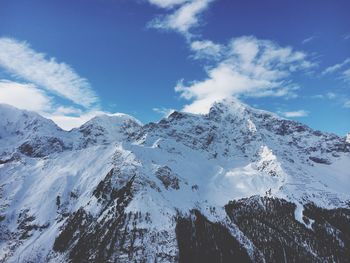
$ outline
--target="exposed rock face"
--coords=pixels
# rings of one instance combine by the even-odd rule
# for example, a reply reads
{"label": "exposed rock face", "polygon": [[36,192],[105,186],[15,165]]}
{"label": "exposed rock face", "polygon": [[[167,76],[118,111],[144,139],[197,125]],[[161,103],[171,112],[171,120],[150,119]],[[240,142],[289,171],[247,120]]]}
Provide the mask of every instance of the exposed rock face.
{"label": "exposed rock face", "polygon": [[[74,263],[85,262],[101,262],[116,261],[117,259],[115,248],[129,254],[128,260],[132,260],[142,247],[133,244],[134,240],[143,234],[141,229],[134,228],[130,229],[127,227],[137,223],[137,216],[132,213],[127,214],[124,209],[129,203],[132,198],[132,191],[133,177],[125,186],[120,189],[109,188],[109,189],[104,188],[102,193],[101,188],[96,190],[94,194],[98,196],[100,202],[104,204],[99,214],[95,217],[91,215],[82,208],[68,217],[67,222],[62,228],[62,230],[56,239],[53,246],[53,250],[59,252],[67,252],[69,261]],[[112,170],[105,178],[105,184],[110,178]]]}
{"label": "exposed rock face", "polygon": [[310,156],[309,159],[314,162],[317,163],[324,164],[328,164],[328,165],[332,163],[328,160],[323,158]]}
{"label": "exposed rock face", "polygon": [[43,137],[41,138],[35,138],[37,139],[31,141],[27,141],[20,145],[18,149],[20,153],[21,153],[30,157],[44,157],[50,154],[54,153],[58,153],[63,151],[69,148],[65,146],[62,140],[59,139],[54,137]]}
{"label": "exposed rock face", "polygon": [[347,138],[314,130],[300,123],[281,118],[271,113],[255,109],[234,100],[215,103],[207,115],[198,115],[176,112],[159,122],[143,125],[132,117],[122,114],[96,117],[77,129],[63,131],[52,122],[34,113],[0,105],[0,262],[182,262],[345,262],[349,258],[350,242],[350,144]]}
{"label": "exposed rock face", "polygon": [[172,171],[169,167],[165,166],[166,167],[160,167],[156,172],[156,176],[163,184],[166,189],[172,188],[173,189],[177,190],[181,187],[179,187],[179,182],[180,180],[178,178]]}

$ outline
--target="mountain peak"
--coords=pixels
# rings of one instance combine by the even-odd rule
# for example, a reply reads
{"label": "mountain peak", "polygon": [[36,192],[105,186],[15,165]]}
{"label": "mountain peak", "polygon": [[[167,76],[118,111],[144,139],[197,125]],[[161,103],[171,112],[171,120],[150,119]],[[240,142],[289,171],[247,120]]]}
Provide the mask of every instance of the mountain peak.
{"label": "mountain peak", "polygon": [[131,121],[129,122],[134,122],[135,124],[142,125],[140,121],[133,117],[127,114],[121,113],[116,113],[112,114],[101,114],[94,117],[81,126],[82,127],[86,126],[95,125],[113,129],[113,127],[119,126],[126,122]]}
{"label": "mountain peak", "polygon": [[23,133],[24,131],[28,133],[34,133],[41,132],[46,133],[53,130],[57,131],[61,130],[53,121],[45,118],[35,112],[19,109],[13,106],[6,104],[0,104],[0,138],[15,134]]}
{"label": "mountain peak", "polygon": [[230,98],[226,98],[222,100],[214,102],[210,110],[217,108],[225,111],[230,112],[234,111],[234,112],[238,111],[242,111],[248,108],[249,108],[249,106],[245,104],[237,98],[232,97]]}
{"label": "mountain peak", "polygon": [[117,140],[121,140],[125,134],[127,135],[132,133],[139,129],[142,123],[135,118],[129,115],[121,113],[116,113],[114,114],[102,114],[95,117],[90,120],[77,129],[74,129],[82,133],[85,137],[90,138],[90,141],[97,142],[101,140],[106,143]]}

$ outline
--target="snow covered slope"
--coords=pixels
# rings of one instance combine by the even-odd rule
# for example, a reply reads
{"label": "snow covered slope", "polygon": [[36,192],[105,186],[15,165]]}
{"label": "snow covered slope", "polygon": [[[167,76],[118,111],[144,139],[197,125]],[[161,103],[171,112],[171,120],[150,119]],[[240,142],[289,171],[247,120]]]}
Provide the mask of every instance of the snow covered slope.
{"label": "snow covered slope", "polygon": [[[4,105],[0,107],[0,262],[217,262],[229,262],[240,257],[240,262],[280,262],[286,256],[295,260],[347,262],[342,259],[350,253],[350,169],[350,143],[346,138],[313,130],[300,123],[285,119],[268,112],[255,109],[233,99],[214,104],[207,116],[175,112],[159,122],[144,125],[128,115],[98,116],[80,127],[69,132],[61,130],[53,123],[34,113],[23,111]],[[293,229],[297,229],[297,241],[292,241]],[[260,235],[265,236],[270,243],[256,238]],[[251,214],[249,225],[244,217]],[[271,242],[278,237],[279,244]],[[323,246],[329,247],[325,253]]]}

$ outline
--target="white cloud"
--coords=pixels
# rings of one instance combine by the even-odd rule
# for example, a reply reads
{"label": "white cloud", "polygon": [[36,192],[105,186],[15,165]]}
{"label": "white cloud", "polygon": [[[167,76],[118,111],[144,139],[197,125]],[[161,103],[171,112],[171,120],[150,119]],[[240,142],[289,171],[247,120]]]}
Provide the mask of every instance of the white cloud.
{"label": "white cloud", "polygon": [[52,106],[51,98],[46,95],[42,90],[38,89],[35,85],[27,83],[20,83],[4,80],[0,80],[0,103],[4,103],[9,104],[21,109],[25,109],[40,112],[42,112],[50,110]]}
{"label": "white cloud", "polygon": [[147,0],[151,3],[155,4],[159,7],[167,8],[172,7],[176,4],[180,6],[176,10],[171,13],[164,16],[158,17],[154,19],[150,22],[149,26],[160,29],[173,30],[177,31],[181,33],[188,38],[192,37],[191,36],[190,29],[198,25],[199,23],[199,16],[208,6],[213,0],[200,0],[178,1],[174,0],[166,1],[166,3],[160,4],[161,0]]}
{"label": "white cloud", "polygon": [[[195,113],[206,113],[213,102],[230,97],[248,96],[261,97],[270,96],[290,98],[297,97],[296,91],[300,87],[290,80],[291,75],[296,71],[309,70],[317,65],[308,59],[306,53],[294,50],[290,47],[281,47],[271,40],[260,40],[252,36],[235,38],[227,45],[218,44],[210,40],[199,39],[191,33],[191,29],[200,24],[200,14],[215,0],[168,0],[163,2],[159,0],[147,0],[154,5],[167,9],[168,13],[151,21],[150,26],[157,28],[178,31],[186,37],[193,55],[191,57],[195,59],[204,59],[210,62],[210,68],[206,64],[207,79],[189,82],[179,81],[175,88],[182,98],[191,101],[190,104],[184,106],[183,111]],[[304,39],[303,44],[312,41],[316,36]]]}
{"label": "white cloud", "polygon": [[298,117],[305,117],[309,115],[309,112],[304,110],[296,110],[298,111],[293,111],[281,112],[279,113],[285,117],[289,118]]}
{"label": "white cloud", "polygon": [[219,59],[221,56],[223,52],[224,47],[209,40],[196,40],[198,41],[193,41],[190,46],[191,50],[195,53],[194,58],[197,59]]}
{"label": "white cloud", "polygon": [[12,74],[35,84],[48,91],[70,100],[78,105],[86,107],[90,107],[98,102],[98,98],[90,86],[89,82],[85,79],[81,77],[68,65],[61,62],[57,62],[55,58],[47,58],[45,54],[34,51],[27,43],[8,38],[0,38],[0,66],[2,67]]}
{"label": "white cloud", "polygon": [[[257,97],[270,96],[296,97],[295,91],[299,87],[288,79],[293,72],[300,70],[311,69],[315,64],[307,60],[307,55],[299,51],[295,51],[290,47],[281,47],[272,41],[262,40],[249,36],[245,36],[232,39],[228,45],[221,48],[222,55],[222,59],[214,64],[211,68],[207,69],[208,77],[201,81],[194,81],[185,86],[182,80],[175,88],[175,91],[180,93],[181,98],[193,101],[184,107],[184,111],[195,113],[206,113],[209,109],[213,102],[232,96],[253,96]],[[201,48],[196,50],[201,53]],[[205,50],[203,55],[207,55]]]}

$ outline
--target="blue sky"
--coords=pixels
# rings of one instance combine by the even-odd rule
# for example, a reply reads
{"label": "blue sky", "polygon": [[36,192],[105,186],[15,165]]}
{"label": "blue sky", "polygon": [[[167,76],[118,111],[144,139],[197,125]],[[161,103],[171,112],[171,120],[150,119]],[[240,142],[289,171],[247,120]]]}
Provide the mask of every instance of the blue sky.
{"label": "blue sky", "polygon": [[38,111],[66,128],[76,126],[97,114],[120,112],[131,114],[143,122],[156,121],[174,109],[205,114],[213,101],[232,96],[238,97],[249,104],[303,122],[314,128],[343,135],[350,131],[350,20],[349,16],[350,2],[338,0],[310,0],[306,1],[254,0],[236,1],[228,0],[95,0],[59,1],[31,0],[0,0],[0,101],[22,108]]}

